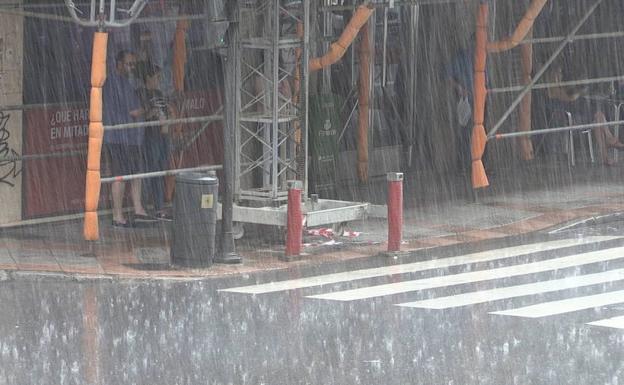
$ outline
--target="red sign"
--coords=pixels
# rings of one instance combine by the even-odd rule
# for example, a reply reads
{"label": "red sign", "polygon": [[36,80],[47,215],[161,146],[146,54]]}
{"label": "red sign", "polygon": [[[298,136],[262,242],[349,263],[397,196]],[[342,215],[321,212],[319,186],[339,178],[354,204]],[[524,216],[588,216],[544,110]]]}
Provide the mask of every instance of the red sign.
{"label": "red sign", "polygon": [[[177,127],[176,130],[185,144],[182,149],[182,162],[180,166],[185,167],[191,167],[198,165],[222,164],[223,155],[223,125],[222,121],[212,121],[214,122],[184,124]],[[204,116],[209,116],[215,114],[222,105],[219,93],[212,93],[200,91],[194,92],[187,92],[178,103],[180,111],[178,113],[180,118]],[[224,115],[222,110],[219,115]]]}
{"label": "red sign", "polygon": [[[82,212],[84,208],[84,190],[86,171],[86,154],[88,139],[88,108],[83,105],[74,105],[55,108],[29,110],[24,112],[24,154],[49,154],[54,156],[43,159],[28,160],[23,163],[23,192],[24,196],[23,215],[24,219]],[[172,129],[173,137],[177,137],[181,148],[170,155],[172,168],[183,168],[209,164],[221,164],[223,155],[222,140],[222,121],[207,123],[197,123],[178,125]],[[188,92],[177,103],[179,109],[178,118],[213,115],[221,106],[221,101],[218,93],[198,92]],[[107,186],[102,186],[100,201],[100,208],[109,206],[109,195]],[[168,191],[173,191],[169,185]],[[171,185],[172,179],[167,183]]]}
{"label": "red sign", "polygon": [[28,110],[24,112],[24,148],[23,153],[27,155],[39,155],[48,154],[52,156],[41,159],[33,159],[23,162],[23,192],[24,196],[23,215],[25,219],[44,216],[58,215],[79,212],[84,209],[84,184],[86,169],[86,155],[79,155],[60,156],[66,154],[86,152],[88,137],[88,107],[77,105],[54,108]]}

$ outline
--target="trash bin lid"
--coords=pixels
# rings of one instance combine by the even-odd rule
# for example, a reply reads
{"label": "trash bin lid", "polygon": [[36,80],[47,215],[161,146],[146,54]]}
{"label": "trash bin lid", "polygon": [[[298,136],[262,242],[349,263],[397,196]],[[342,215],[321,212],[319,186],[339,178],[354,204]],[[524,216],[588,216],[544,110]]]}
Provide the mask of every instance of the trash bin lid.
{"label": "trash bin lid", "polygon": [[176,175],[176,182],[188,184],[213,185],[218,184],[218,178],[215,176],[207,173],[195,172],[187,172],[189,173],[184,173]]}

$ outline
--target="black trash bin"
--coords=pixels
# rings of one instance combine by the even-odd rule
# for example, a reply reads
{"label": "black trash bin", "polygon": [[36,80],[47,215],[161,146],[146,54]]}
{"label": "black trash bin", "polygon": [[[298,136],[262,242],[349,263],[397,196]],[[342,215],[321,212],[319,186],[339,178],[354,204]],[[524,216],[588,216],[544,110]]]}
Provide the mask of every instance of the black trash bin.
{"label": "black trash bin", "polygon": [[173,234],[171,249],[171,260],[173,264],[191,267],[209,267],[213,263],[215,251],[215,233],[217,216],[218,180],[213,173],[191,172],[177,175],[174,203]]}

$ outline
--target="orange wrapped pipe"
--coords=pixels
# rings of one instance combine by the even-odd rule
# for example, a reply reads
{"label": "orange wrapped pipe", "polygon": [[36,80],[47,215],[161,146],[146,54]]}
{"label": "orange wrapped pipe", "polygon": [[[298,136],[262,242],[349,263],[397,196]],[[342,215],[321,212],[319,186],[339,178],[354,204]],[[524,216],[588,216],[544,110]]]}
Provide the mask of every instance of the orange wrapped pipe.
{"label": "orange wrapped pipe", "polygon": [[90,94],[90,98],[89,117],[90,122],[102,122],[102,112],[103,114],[102,105],[102,88],[98,87],[92,86]]}
{"label": "orange wrapped pipe", "polygon": [[187,60],[186,41],[186,34],[189,27],[189,20],[178,20],[174,37],[173,52],[172,73],[174,89],[180,92],[184,90],[185,65]]}
{"label": "orange wrapped pipe", "polygon": [[366,182],[368,179],[368,140],[369,118],[370,76],[370,69],[371,53],[370,44],[369,23],[367,22],[361,27],[361,37],[359,54],[360,62],[359,85],[358,129],[357,158],[358,166],[357,171],[360,182]]}
{"label": "orange wrapped pipe", "polygon": [[[95,152],[88,153],[87,166],[87,170],[93,170],[93,171],[101,169],[101,156]],[[92,137],[88,141],[88,146],[92,148],[102,148],[102,138]]]}
{"label": "orange wrapped pipe", "polygon": [[102,111],[102,88],[106,80],[106,67],[107,45],[108,35],[104,32],[96,32],[94,35],[92,56],[91,73],[91,93],[89,118],[90,120],[89,129],[88,158],[85,189],[85,213],[83,233],[85,240],[95,241],[99,238],[98,218],[97,213],[101,185],[100,172],[100,161],[103,136]]}
{"label": "orange wrapped pipe", "polygon": [[487,46],[489,52],[501,52],[506,51],[515,47],[525,38],[531,29],[535,20],[542,10],[548,0],[533,0],[530,5],[524,16],[519,23],[512,35],[502,40],[495,42],[490,42]]}
{"label": "orange wrapped pipe", "polygon": [[87,170],[87,182],[85,190],[85,210],[88,212],[97,212],[99,198],[99,194],[101,185],[100,180],[101,176],[99,171],[91,170]]}
{"label": "orange wrapped pipe", "polygon": [[485,150],[487,139],[484,124],[486,97],[487,93],[486,86],[486,78],[485,74],[487,57],[487,31],[488,9],[487,3],[481,3],[478,10],[476,26],[476,44],[474,66],[474,96],[473,117],[474,123],[471,140],[472,172],[472,182],[473,188],[481,188],[489,186],[489,182],[483,165],[482,158]]}
{"label": "orange wrapped pipe", "polygon": [[357,35],[360,30],[367,22],[374,10],[371,5],[360,5],[347,25],[337,42],[331,44],[329,51],[324,56],[316,58],[310,59],[309,66],[309,71],[312,72],[316,71],[333,64],[340,60]]}
{"label": "orange wrapped pipe", "polygon": [[[93,49],[92,56],[91,82],[91,86],[99,88],[103,87],[106,79],[106,49]],[[94,36],[94,47],[107,46],[107,33],[96,33]]]}
{"label": "orange wrapped pipe", "polygon": [[[176,28],[173,40],[173,50],[172,75],[173,85],[177,95],[180,96],[184,91],[185,67],[187,61],[186,38],[187,31],[190,25],[188,20],[179,20],[176,25]],[[172,200],[175,188],[175,176],[167,176],[164,178],[165,188],[165,198],[167,202]],[[181,168],[183,152],[181,149],[176,155],[170,157],[170,168]],[[177,124],[172,127],[171,134],[173,140],[181,139],[182,135],[182,124]],[[171,106],[174,108],[173,115],[178,118],[182,118],[181,113],[181,106]],[[178,99],[180,104],[182,99]]]}
{"label": "orange wrapped pipe", "polygon": [[85,240],[97,240],[99,236],[98,219],[98,215],[96,210],[92,212],[85,212],[84,216],[85,224],[88,223],[91,225],[89,227],[85,226],[84,229],[84,236]]}
{"label": "orange wrapped pipe", "polygon": [[[523,98],[519,107],[519,131],[526,132],[531,131],[532,127],[531,122],[531,112],[532,95],[530,90]],[[533,48],[531,44],[526,44],[521,47],[522,81],[524,85],[531,83],[531,75],[533,67]],[[521,159],[526,161],[534,158],[534,154],[532,142],[529,136],[524,136],[517,139]]]}

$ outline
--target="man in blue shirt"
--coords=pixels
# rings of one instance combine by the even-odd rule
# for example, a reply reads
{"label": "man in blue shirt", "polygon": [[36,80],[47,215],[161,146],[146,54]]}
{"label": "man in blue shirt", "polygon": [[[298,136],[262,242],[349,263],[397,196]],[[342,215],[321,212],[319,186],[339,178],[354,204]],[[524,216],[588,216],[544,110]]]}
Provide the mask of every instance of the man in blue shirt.
{"label": "man in blue shirt", "polygon": [[460,173],[464,174],[469,172],[470,159],[471,155],[470,150],[470,139],[472,128],[472,114],[473,98],[474,76],[474,49],[464,48],[457,51],[447,68],[447,77],[456,97],[457,108],[455,120],[458,127],[458,149],[457,160]]}
{"label": "man in blue shirt", "polygon": [[[130,76],[136,64],[136,59],[134,54],[128,51],[121,51],[116,55],[115,70],[108,76],[103,89],[103,123],[107,126],[129,123],[141,121],[144,113],[138,96],[130,80]],[[105,130],[104,141],[110,157],[111,171],[114,176],[128,175],[142,172],[144,163],[142,146],[144,133],[142,128],[134,128],[119,130]],[[123,201],[125,189],[125,182],[117,181],[112,184],[113,218],[113,227],[130,227],[131,223],[123,215]],[[141,179],[135,179],[130,182],[131,188],[131,194],[136,220],[150,220],[141,202]]]}

